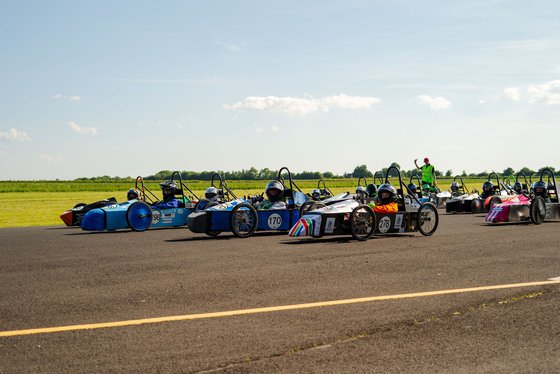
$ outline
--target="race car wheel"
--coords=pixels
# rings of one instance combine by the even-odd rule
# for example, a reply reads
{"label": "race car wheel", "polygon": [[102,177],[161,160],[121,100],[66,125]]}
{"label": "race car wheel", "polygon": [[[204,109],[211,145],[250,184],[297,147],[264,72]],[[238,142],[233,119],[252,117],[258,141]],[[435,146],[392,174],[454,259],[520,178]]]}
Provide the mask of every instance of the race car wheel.
{"label": "race car wheel", "polygon": [[310,200],[308,200],[301,205],[299,213],[301,218],[306,212],[314,210],[327,206],[324,204],[316,201]]}
{"label": "race car wheel", "polygon": [[128,225],[132,230],[137,231],[144,231],[149,228],[152,222],[152,210],[150,206],[144,202],[138,201],[131,204],[128,208],[126,214],[126,220]]}
{"label": "race car wheel", "polygon": [[537,225],[541,224],[544,220],[546,215],[546,206],[545,202],[543,198],[539,196],[538,196],[531,202],[530,209],[530,218],[533,223]]}
{"label": "race car wheel", "polygon": [[490,211],[493,206],[499,204],[500,204],[503,202],[501,198],[498,196],[494,196],[489,200],[488,207],[488,211]]}
{"label": "race car wheel", "polygon": [[252,205],[245,203],[240,203],[234,207],[231,213],[230,218],[230,225],[231,229],[235,236],[242,238],[246,238],[252,235],[256,230],[258,223],[258,218],[256,209]]}
{"label": "race car wheel", "polygon": [[427,202],[422,204],[418,210],[417,215],[417,227],[421,234],[425,236],[431,236],[436,230],[438,226],[439,220],[439,215],[437,209],[433,203]]}
{"label": "race car wheel", "polygon": [[85,203],[80,203],[76,204],[73,208],[74,209],[82,207],[88,205]]}
{"label": "race car wheel", "polygon": [[479,213],[481,209],[481,204],[480,200],[475,198],[471,202],[471,212],[474,213]]}
{"label": "race car wheel", "polygon": [[369,239],[373,235],[375,228],[376,224],[376,220],[375,215],[373,211],[369,206],[365,205],[360,205],[353,209],[349,217],[351,234],[356,239],[362,241]]}
{"label": "race car wheel", "polygon": [[436,208],[439,206],[439,199],[436,194],[432,193],[429,197],[429,202],[433,203]]}
{"label": "race car wheel", "polygon": [[211,203],[211,201],[207,199],[200,199],[195,205],[194,209],[195,213],[197,211],[206,209],[207,205],[207,204]]}

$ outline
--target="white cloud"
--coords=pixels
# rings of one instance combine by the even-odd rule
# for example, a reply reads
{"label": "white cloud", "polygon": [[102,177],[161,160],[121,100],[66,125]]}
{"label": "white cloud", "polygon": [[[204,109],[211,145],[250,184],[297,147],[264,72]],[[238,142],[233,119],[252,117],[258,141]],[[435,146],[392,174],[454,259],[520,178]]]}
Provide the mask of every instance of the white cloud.
{"label": "white cloud", "polygon": [[3,138],[9,140],[25,141],[29,141],[30,139],[26,132],[20,132],[14,128],[10,128],[7,132],[0,132],[0,139]]}
{"label": "white cloud", "polygon": [[516,102],[519,102],[521,97],[519,88],[515,87],[509,87],[511,88],[506,88],[504,91],[505,95],[509,97],[512,100]]}
{"label": "white cloud", "polygon": [[353,97],[342,94],[340,95],[327,97],[319,99],[309,98],[279,97],[272,96],[262,97],[256,97],[254,96],[248,97],[243,101],[230,105],[223,104],[224,109],[239,110],[254,110],[285,113],[290,116],[303,116],[320,111],[324,112],[328,112],[331,107],[338,107],[348,109],[367,109],[381,101],[377,98],[371,97]]}
{"label": "white cloud", "polygon": [[487,101],[483,99],[479,99],[478,102],[480,104],[485,104]]}
{"label": "white cloud", "polygon": [[560,105],[560,80],[554,80],[543,84],[537,85],[530,85],[527,91],[531,98],[528,102],[533,103],[539,101],[543,102],[547,105]]}
{"label": "white cloud", "polygon": [[440,110],[449,109],[452,105],[452,103],[446,99],[442,97],[438,97],[432,98],[431,96],[427,95],[419,95],[417,98],[419,99],[420,103],[429,105],[431,110]]}
{"label": "white cloud", "polygon": [[272,132],[278,132],[279,130],[280,129],[276,126],[272,126],[271,129]]}
{"label": "white cloud", "polygon": [[97,128],[83,128],[81,127],[73,121],[68,124],[75,132],[76,132],[83,135],[88,135],[95,136],[97,133]]}
{"label": "white cloud", "polygon": [[237,45],[233,44],[229,44],[222,42],[218,40],[218,41],[215,42],[215,44],[224,48],[230,51],[236,52],[240,51],[240,47]]}
{"label": "white cloud", "polygon": [[260,128],[256,127],[255,130],[257,133],[261,133],[264,131]]}
{"label": "white cloud", "polygon": [[49,162],[60,162],[64,161],[64,159],[63,157],[59,155],[55,156],[42,154],[38,156],[38,158]]}
{"label": "white cloud", "polygon": [[62,97],[62,95],[60,94],[57,94],[53,95],[54,100],[55,99],[58,99]]}
{"label": "white cloud", "polygon": [[81,97],[79,96],[72,96],[68,97],[68,100],[71,101],[80,101],[81,99]]}

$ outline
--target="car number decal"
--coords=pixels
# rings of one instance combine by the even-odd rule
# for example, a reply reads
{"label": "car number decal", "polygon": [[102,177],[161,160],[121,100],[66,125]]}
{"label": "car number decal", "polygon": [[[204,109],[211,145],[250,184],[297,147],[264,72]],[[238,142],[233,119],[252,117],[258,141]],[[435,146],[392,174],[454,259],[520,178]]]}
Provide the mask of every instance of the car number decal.
{"label": "car number decal", "polygon": [[391,221],[389,217],[385,216],[380,219],[378,228],[381,233],[385,233],[389,231],[391,223]]}
{"label": "car number decal", "polygon": [[158,224],[161,218],[161,212],[157,210],[153,210],[152,213],[152,224]]}
{"label": "car number decal", "polygon": [[275,230],[279,228],[282,224],[282,218],[278,213],[274,213],[270,215],[268,219],[268,227],[273,230]]}

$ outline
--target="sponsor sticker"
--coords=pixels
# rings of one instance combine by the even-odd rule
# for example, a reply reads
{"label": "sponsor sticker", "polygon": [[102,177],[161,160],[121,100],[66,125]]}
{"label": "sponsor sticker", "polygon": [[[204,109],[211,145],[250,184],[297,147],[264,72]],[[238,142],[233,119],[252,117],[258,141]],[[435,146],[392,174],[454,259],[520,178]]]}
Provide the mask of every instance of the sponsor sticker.
{"label": "sponsor sticker", "polygon": [[326,219],[325,228],[325,233],[332,233],[334,232],[335,218],[336,217],[330,217]]}
{"label": "sponsor sticker", "polygon": [[183,209],[180,209],[178,210],[177,211],[178,214],[183,214],[184,210],[183,212]]}
{"label": "sponsor sticker", "polygon": [[395,223],[394,227],[398,229],[399,228],[401,228],[403,218],[403,214],[397,214],[395,219]]}
{"label": "sponsor sticker", "polygon": [[268,227],[273,230],[275,230],[279,228],[282,224],[282,217],[277,213],[272,213],[268,218]]}
{"label": "sponsor sticker", "polygon": [[166,224],[164,223],[172,223],[172,219],[164,219],[163,218],[162,223]]}

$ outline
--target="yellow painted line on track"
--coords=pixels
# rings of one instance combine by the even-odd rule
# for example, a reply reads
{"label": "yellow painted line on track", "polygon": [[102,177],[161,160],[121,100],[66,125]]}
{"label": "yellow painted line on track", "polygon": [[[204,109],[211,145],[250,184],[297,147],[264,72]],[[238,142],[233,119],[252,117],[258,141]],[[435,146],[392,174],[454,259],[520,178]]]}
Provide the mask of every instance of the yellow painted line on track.
{"label": "yellow painted line on track", "polygon": [[280,311],[303,309],[330,306],[360,303],[377,301],[401,299],[474,292],[547,285],[560,284],[560,280],[534,282],[499,285],[467,288],[392,295],[359,298],[319,302],[279,306],[266,307],[218,312],[172,316],[141,319],[92,324],[73,325],[45,328],[41,328],[21,330],[3,331],[0,332],[0,337],[6,337],[57,332],[103,328],[127,326],[156,323],[200,319],[204,319],[251,314],[264,313]]}

